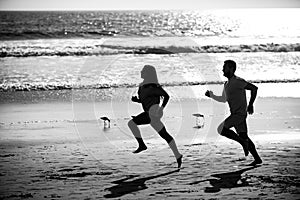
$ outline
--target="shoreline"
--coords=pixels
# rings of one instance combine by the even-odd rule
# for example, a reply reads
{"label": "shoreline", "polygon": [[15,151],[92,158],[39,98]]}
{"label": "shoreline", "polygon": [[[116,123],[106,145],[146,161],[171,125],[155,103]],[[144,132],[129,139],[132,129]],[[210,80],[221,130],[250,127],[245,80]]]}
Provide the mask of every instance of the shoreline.
{"label": "shoreline", "polygon": [[[78,138],[76,131],[91,130],[87,137],[100,137],[98,133],[112,137],[118,136],[117,140],[130,139],[131,134],[127,126],[127,121],[134,115],[138,114],[143,111],[140,105],[133,103],[129,100],[123,100],[116,99],[109,101],[83,101],[75,99],[72,101],[47,101],[36,103],[28,102],[0,103],[0,122],[1,140],[4,136],[10,139],[20,137],[26,139],[26,137],[36,139],[44,135],[46,140],[52,138],[60,139],[61,136],[67,138]],[[216,136],[216,126],[229,115],[229,111],[227,103],[221,103],[215,102],[209,99],[187,99],[179,98],[169,102],[164,112],[163,121],[168,128],[176,137],[184,139],[188,134],[191,139],[196,135],[201,136],[199,139],[209,139],[208,135]],[[300,98],[284,97],[258,97],[255,102],[253,115],[248,115],[247,119],[250,133],[254,135],[274,134],[292,132],[299,132],[300,128]],[[196,129],[196,117],[193,116],[194,113],[200,113],[205,116],[204,128]],[[111,119],[111,128],[106,128],[99,117],[106,116]],[[149,137],[157,134],[146,127],[146,131]],[[116,133],[120,130],[125,130],[129,133],[121,136]],[[58,131],[62,131],[63,134],[51,135]]]}
{"label": "shoreline", "polygon": [[[74,89],[56,90],[43,90],[21,91],[1,91],[0,104],[20,103],[22,104],[41,103],[46,102],[44,103],[57,102],[57,103],[64,102],[99,102],[122,101],[126,102],[129,101],[129,97],[136,91],[136,87],[121,87],[119,88],[105,88],[101,89],[91,88]],[[206,84],[204,85],[192,85],[188,86],[184,85],[180,86],[163,86],[171,95],[170,101],[181,101],[192,100],[199,101],[205,100],[209,99],[203,95],[207,89],[215,91],[221,94],[223,85],[221,84]],[[263,98],[300,98],[300,91],[298,90],[300,82],[288,82],[272,83],[266,82],[268,83],[254,83],[259,87],[258,97]]]}

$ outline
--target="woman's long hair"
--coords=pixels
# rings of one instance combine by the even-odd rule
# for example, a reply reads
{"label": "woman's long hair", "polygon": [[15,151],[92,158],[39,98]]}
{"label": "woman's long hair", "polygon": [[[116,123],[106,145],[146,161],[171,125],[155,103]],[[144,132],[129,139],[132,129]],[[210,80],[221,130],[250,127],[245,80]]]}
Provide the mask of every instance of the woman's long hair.
{"label": "woman's long hair", "polygon": [[143,85],[152,83],[155,84],[159,84],[158,81],[156,70],[154,66],[149,65],[145,65],[143,69],[144,73],[144,81],[140,84]]}

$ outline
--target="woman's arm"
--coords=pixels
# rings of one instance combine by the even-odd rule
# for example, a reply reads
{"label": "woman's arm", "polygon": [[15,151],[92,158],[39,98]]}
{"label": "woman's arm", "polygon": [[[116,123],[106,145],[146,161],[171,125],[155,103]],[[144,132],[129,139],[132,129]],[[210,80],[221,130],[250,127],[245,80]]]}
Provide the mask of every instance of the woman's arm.
{"label": "woman's arm", "polygon": [[155,88],[153,91],[154,94],[152,95],[163,97],[163,101],[162,105],[163,109],[167,104],[169,100],[169,98],[170,98],[168,94],[163,88],[159,86],[160,87]]}
{"label": "woman's arm", "polygon": [[165,106],[166,106],[168,102],[170,97],[169,96],[167,92],[161,88],[163,92],[161,93],[163,93],[162,97],[163,95],[163,100],[162,107],[165,108]]}

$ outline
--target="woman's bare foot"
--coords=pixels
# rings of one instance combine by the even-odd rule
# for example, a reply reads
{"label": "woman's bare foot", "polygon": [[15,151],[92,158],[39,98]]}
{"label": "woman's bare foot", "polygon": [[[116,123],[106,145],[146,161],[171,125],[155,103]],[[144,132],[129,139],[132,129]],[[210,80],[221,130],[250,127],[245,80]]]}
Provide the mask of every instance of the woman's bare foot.
{"label": "woman's bare foot", "polygon": [[181,156],[178,158],[177,157],[178,168],[180,168],[182,164],[182,161],[183,155],[179,155]]}

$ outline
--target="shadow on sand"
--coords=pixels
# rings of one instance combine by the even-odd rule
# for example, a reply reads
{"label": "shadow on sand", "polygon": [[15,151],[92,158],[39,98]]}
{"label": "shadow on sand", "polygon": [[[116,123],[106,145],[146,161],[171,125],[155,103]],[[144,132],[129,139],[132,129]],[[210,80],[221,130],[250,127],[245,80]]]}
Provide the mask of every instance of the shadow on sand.
{"label": "shadow on sand", "polygon": [[221,188],[227,188],[227,189],[240,187],[249,186],[249,184],[246,179],[247,178],[242,178],[241,174],[242,175],[245,172],[253,169],[258,167],[260,166],[252,166],[254,167],[250,167],[236,171],[226,173],[214,174],[211,175],[211,176],[219,179],[209,179],[198,181],[196,181],[189,184],[192,185],[197,184],[201,182],[209,181],[211,187],[206,187],[204,191],[204,192],[209,193],[215,193],[221,191]]}
{"label": "shadow on sand", "polygon": [[115,198],[138,191],[143,190],[148,188],[145,183],[146,181],[157,178],[169,175],[180,171],[179,169],[168,172],[155,175],[136,179],[128,181],[127,180],[131,179],[138,176],[136,176],[132,175],[126,178],[114,181],[112,183],[117,185],[105,189],[106,191],[110,191],[112,193],[104,195],[105,198]]}

